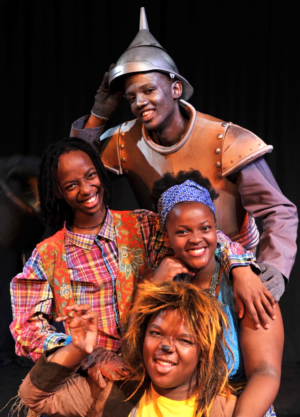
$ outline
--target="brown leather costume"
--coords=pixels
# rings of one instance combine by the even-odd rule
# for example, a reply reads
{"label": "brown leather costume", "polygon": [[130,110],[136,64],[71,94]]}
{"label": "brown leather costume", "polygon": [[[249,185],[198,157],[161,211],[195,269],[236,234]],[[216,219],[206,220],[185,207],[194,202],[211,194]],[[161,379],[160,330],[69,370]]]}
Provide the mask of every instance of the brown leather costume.
{"label": "brown leather costume", "polygon": [[258,235],[255,231],[256,227],[254,220],[247,215],[243,207],[237,185],[231,181],[227,177],[267,153],[272,151],[273,147],[265,144],[262,140],[249,131],[238,126],[198,112],[189,104],[182,100],[180,104],[189,117],[190,121],[186,133],[177,144],[167,148],[156,144],[151,140],[145,127],[138,119],[126,122],[105,132],[101,137],[102,144],[101,153],[103,162],[107,169],[117,174],[125,174],[129,181],[142,207],[153,209],[149,200],[149,194],[154,182],[166,172],[177,174],[180,170],[197,169],[208,178],[220,196],[215,202],[218,227],[228,236],[243,243],[243,232],[248,233],[251,228],[252,240],[245,245],[247,249],[255,247],[258,242]]}
{"label": "brown leather costume", "polygon": [[[253,250],[260,238],[253,217],[260,219],[262,227],[259,260],[275,267],[288,279],[295,258],[297,227],[297,208],[281,192],[267,164],[262,156],[272,150],[272,146],[268,146],[251,132],[238,126],[201,113],[197,113],[191,105],[181,100],[182,112],[186,112],[190,122],[186,132],[178,143],[170,147],[163,147],[154,143],[139,120],[132,120],[109,130],[102,134],[105,128],[103,121],[109,119],[119,102],[115,93],[123,82],[122,76],[151,72],[159,72],[165,74],[169,79],[180,80],[182,87],[182,99],[189,100],[193,92],[193,88],[179,72],[175,63],[149,31],[145,10],[141,7],[140,25],[138,34],[107,75],[97,92],[92,114],[103,120],[100,124],[86,125],[88,119],[84,117],[74,122],[70,135],[82,138],[99,150],[99,137],[101,136],[100,152],[104,163],[109,170],[117,174],[125,174],[141,207],[154,209],[149,200],[150,190],[155,180],[168,171],[176,174],[180,170],[196,169],[209,178],[214,188],[219,192],[220,196],[215,202],[218,227],[234,240],[238,240],[245,248]],[[116,185],[115,194],[120,190]],[[111,94],[106,94],[110,87]]]}

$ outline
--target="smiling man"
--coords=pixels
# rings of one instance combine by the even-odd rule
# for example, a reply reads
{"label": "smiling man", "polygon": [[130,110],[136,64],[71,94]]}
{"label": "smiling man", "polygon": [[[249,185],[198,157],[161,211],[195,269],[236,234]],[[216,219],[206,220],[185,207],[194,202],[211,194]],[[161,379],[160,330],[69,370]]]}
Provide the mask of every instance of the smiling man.
{"label": "smiling man", "polygon": [[145,73],[135,74],[127,76],[124,82],[125,94],[128,101],[131,107],[132,113],[140,120],[147,130],[153,132],[153,137],[155,141],[163,146],[168,147],[175,145],[187,129],[188,121],[182,114],[178,105],[178,100],[182,94],[182,84],[177,81],[173,82],[173,80],[162,73],[156,72],[147,72]]}
{"label": "smiling man", "polygon": [[[154,181],[167,172],[177,173],[181,170],[198,169],[211,183],[220,196],[216,204],[216,214],[219,228],[234,241],[241,243],[246,249],[254,251],[260,242],[258,260],[264,263],[263,269],[268,268],[262,276],[262,281],[267,281],[272,277],[268,284],[278,302],[284,290],[284,277],[288,279],[295,259],[297,228],[298,220],[296,207],[281,192],[263,156],[274,148],[266,144],[254,134],[236,125],[196,111],[187,101],[193,93],[193,89],[187,80],[180,75],[174,62],[149,31],[145,13],[142,7],[140,22],[140,31],[125,52],[105,76],[96,96],[92,114],[75,122],[72,128],[72,135],[78,136],[91,143],[99,150],[106,168],[116,174],[126,176],[141,207],[153,209],[149,199],[149,195]],[[136,119],[124,123],[103,133],[106,123],[120,103],[123,91]],[[260,238],[254,218],[260,218],[262,226],[262,234]]]}

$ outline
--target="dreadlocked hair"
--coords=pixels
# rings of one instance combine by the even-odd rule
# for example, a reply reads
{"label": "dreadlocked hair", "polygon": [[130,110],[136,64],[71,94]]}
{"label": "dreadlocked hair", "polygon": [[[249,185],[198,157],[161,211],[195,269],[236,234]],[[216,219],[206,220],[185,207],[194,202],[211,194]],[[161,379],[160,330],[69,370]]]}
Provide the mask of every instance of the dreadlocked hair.
{"label": "dreadlocked hair", "polygon": [[103,164],[98,154],[94,148],[83,140],[75,137],[69,137],[50,145],[44,152],[40,163],[38,181],[38,188],[42,218],[43,222],[52,229],[56,231],[62,228],[64,221],[66,221],[68,225],[72,225],[74,217],[72,208],[65,202],[63,198],[58,198],[59,192],[56,173],[61,155],[66,154],[72,151],[83,151],[89,156],[97,171],[101,184],[104,189],[104,194],[103,201],[105,205],[109,205],[110,196],[109,189],[109,180]]}
{"label": "dreadlocked hair", "polygon": [[143,345],[148,324],[152,316],[157,315],[164,310],[170,308],[179,310],[181,316],[184,320],[189,333],[200,347],[199,359],[195,374],[195,386],[191,388],[190,396],[196,396],[197,409],[195,414],[207,417],[216,396],[220,394],[230,397],[230,391],[228,383],[229,372],[227,367],[224,349],[233,357],[232,353],[224,337],[224,332],[229,326],[227,317],[218,301],[206,290],[202,290],[189,283],[170,281],[154,284],[139,284],[137,298],[130,313],[134,318],[122,342],[122,353],[125,360],[129,365],[132,371],[132,377],[138,376],[141,380],[137,390],[144,384],[149,388],[150,380],[143,359]]}

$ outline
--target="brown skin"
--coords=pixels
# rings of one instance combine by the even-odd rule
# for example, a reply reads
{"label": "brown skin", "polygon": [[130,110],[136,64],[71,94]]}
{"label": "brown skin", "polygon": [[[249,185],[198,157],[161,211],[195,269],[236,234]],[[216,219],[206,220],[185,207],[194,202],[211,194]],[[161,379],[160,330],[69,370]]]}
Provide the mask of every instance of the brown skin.
{"label": "brown skin", "polygon": [[[257,329],[249,315],[245,316],[240,322],[239,338],[248,381],[245,389],[239,398],[233,416],[237,417],[260,417],[264,415],[275,399],[280,385],[281,365],[284,338],[283,327],[279,306],[276,304],[274,309],[277,316],[276,320],[270,323],[268,333],[261,328]],[[170,274],[166,271],[166,265],[171,265],[173,269],[176,262],[179,271],[184,266],[196,274],[196,278],[193,283],[200,288],[209,288],[208,273],[211,274],[210,261],[206,256],[208,252],[211,258],[214,258],[213,248],[215,239],[208,238],[210,234],[216,234],[214,214],[207,207],[200,203],[180,203],[170,211],[166,224],[166,229],[176,257],[163,261],[153,277],[154,282],[172,279]],[[188,255],[192,247],[208,247],[208,250],[195,254],[195,258]],[[195,267],[198,262],[198,271]],[[210,229],[205,230],[206,226]]]}
{"label": "brown skin", "polygon": [[96,128],[100,126],[105,124],[107,121],[106,119],[102,119],[91,114],[89,118],[84,127],[85,129],[88,128]]}
{"label": "brown skin", "polygon": [[281,374],[281,367],[284,339],[284,332],[282,318],[279,306],[276,302],[275,308],[276,320],[270,323],[270,327],[267,333],[261,328],[256,330],[251,319],[247,314],[241,321],[240,326],[239,337],[246,374],[248,382],[242,394],[238,399],[233,415],[233,417],[250,417],[263,416],[269,407],[274,401],[279,390]]}
{"label": "brown skin", "polygon": [[72,338],[72,342],[62,348],[57,350],[50,359],[50,361],[69,367],[73,367],[79,365],[84,358],[94,350],[97,345],[98,330],[97,328],[98,318],[97,313],[92,311],[90,305],[86,304],[77,305],[77,303],[66,307],[68,311],[75,313],[75,317],[67,316],[63,316],[56,319],[58,322],[63,321],[68,323]]}
{"label": "brown skin", "polygon": [[182,94],[182,84],[178,81],[173,82],[165,75],[155,72],[134,74],[126,78],[124,85],[125,89],[125,96],[129,103],[133,114],[144,124],[148,131],[156,134],[159,143],[163,146],[171,146],[177,143],[185,132],[188,122],[181,114],[178,101]]}
{"label": "brown skin", "polygon": [[[168,76],[157,72],[144,73],[134,74],[126,78],[124,84],[126,98],[130,105],[133,114],[145,125],[148,130],[159,143],[164,146],[171,146],[177,143],[187,128],[188,120],[181,115],[178,101],[182,94],[182,84],[178,81],[173,82]],[[91,115],[83,128],[94,128],[105,124],[106,120]],[[148,110],[153,113],[150,118],[143,116],[143,113]]]}
{"label": "brown skin", "polygon": [[233,289],[237,318],[242,319],[246,313],[251,317],[256,328],[260,328],[260,323],[267,331],[270,327],[270,321],[267,317],[271,317],[274,321],[276,318],[276,306],[274,298],[262,283],[258,276],[254,274],[250,267],[236,267],[232,269],[231,273],[233,280]]}
{"label": "brown skin", "polygon": [[[72,229],[74,233],[89,234],[97,234],[101,226],[97,226],[105,219],[106,212],[106,208],[103,202],[103,198],[104,190],[101,184],[97,171],[90,158],[85,152],[79,150],[67,153],[60,156],[59,164],[57,170],[57,180],[59,189],[59,193],[58,197],[64,199],[68,205],[70,205],[74,212],[74,221]],[[90,227],[93,229],[81,229],[76,226]]]}
{"label": "brown skin", "polygon": [[[216,248],[216,226],[213,214],[209,208],[200,203],[193,202],[177,204],[170,212],[167,219],[166,226],[168,234],[167,238],[173,248],[178,247],[174,258],[167,257],[162,262],[153,277],[153,281],[158,282],[165,280],[172,280],[177,274],[184,273],[195,274],[198,261],[198,269],[201,269],[201,264],[209,251],[211,261],[213,265],[207,265],[202,271],[201,288],[209,288],[211,277],[214,271],[214,258],[211,256],[214,252]],[[274,301],[272,295],[263,285],[260,280],[252,271],[250,267],[245,267],[241,268],[234,268],[232,272],[234,283],[234,296],[236,303],[237,316],[240,318],[244,317],[244,307],[239,295],[239,291],[246,294],[247,310],[253,321],[256,328],[260,328],[259,319],[262,320],[264,329],[269,329],[270,325],[267,318],[266,310],[273,320],[277,317],[274,313]],[[205,253],[197,259],[192,257],[189,261],[187,256],[192,247],[205,248]],[[181,209],[184,205],[188,205],[189,209],[182,219],[182,224],[173,223],[178,213],[179,217],[183,212]],[[198,223],[198,208],[201,216],[202,208],[209,216],[205,219],[210,219],[202,224]],[[186,223],[192,221],[191,228],[186,228]]]}
{"label": "brown skin", "polygon": [[[146,369],[155,390],[159,394],[164,397],[178,401],[182,401],[188,399],[191,386],[193,385],[195,370],[199,360],[199,355],[200,349],[193,338],[189,335],[186,325],[178,310],[171,309],[167,309],[152,317],[149,322],[145,336],[143,348],[143,357]],[[162,344],[171,346],[167,353],[162,350]]]}
{"label": "brown skin", "polygon": [[168,215],[166,224],[167,238],[175,253],[175,258],[166,257],[161,263],[153,277],[153,282],[160,282],[166,280],[172,280],[177,273],[189,273],[194,276],[193,283],[203,289],[207,289],[210,287],[211,279],[215,269],[216,263],[214,254],[217,246],[217,232],[215,219],[213,213],[206,205],[196,202],[186,202],[175,205]]}
{"label": "brown skin", "polygon": [[[234,417],[260,417],[265,413],[275,399],[279,388],[281,372],[281,363],[283,347],[283,326],[279,308],[277,304],[275,310],[278,316],[276,321],[271,323],[269,331],[265,332],[261,329],[256,330],[248,315],[240,322],[240,341],[248,383],[243,393],[238,400],[234,413]],[[189,269],[192,267],[198,276],[194,283],[200,287],[208,287],[206,265],[210,263],[210,259],[206,257],[207,253],[211,253],[211,257],[215,257],[212,250],[207,250],[194,254],[190,260],[188,253],[193,247],[206,244],[207,248],[214,245],[214,239],[209,240],[205,235],[213,232],[205,230],[206,226],[214,224],[214,215],[200,203],[188,204],[180,204],[180,209],[173,212],[167,224],[167,228],[174,251],[178,258],[184,257]],[[83,358],[95,348],[97,341],[97,315],[89,311],[90,307],[86,305],[80,306],[75,305],[67,308],[76,312],[76,318],[65,316],[58,320],[66,320],[71,330],[72,338],[72,343],[57,351],[51,360],[69,367],[79,364]],[[151,329],[156,332],[154,339],[158,338],[160,343],[165,342],[171,346],[171,354],[176,351],[174,340],[187,338],[174,333],[174,328],[169,324],[166,328],[160,323],[154,323],[161,328]],[[165,381],[165,375],[160,375],[154,368],[153,377],[156,382],[156,389],[162,389],[163,394],[172,395],[172,379]],[[185,379],[180,385],[179,394],[184,396]],[[159,344],[155,347],[150,340],[150,345],[154,346],[155,354],[160,352]],[[192,206],[194,212],[193,216],[189,216],[189,210]],[[195,265],[195,261],[199,263],[199,271]],[[177,232],[174,237],[172,231]],[[186,257],[182,254],[187,251]],[[183,245],[180,240],[184,241]]]}
{"label": "brown skin", "polygon": [[[188,399],[191,385],[193,381],[195,369],[199,360],[199,356],[200,348],[189,334],[184,321],[178,311],[173,309],[167,309],[152,317],[149,322],[145,336],[143,350],[143,355],[146,368],[155,389],[159,394],[167,398],[179,401]],[[68,323],[72,338],[72,342],[58,350],[50,357],[50,361],[68,367],[73,367],[79,365],[84,358],[95,349],[97,342],[97,337],[98,333],[97,328],[97,313],[93,312],[88,304],[79,305],[75,304],[67,307],[69,311],[75,313],[75,317],[65,316],[59,317],[56,321],[63,321]],[[168,353],[162,351],[161,346],[163,344],[171,345]],[[164,362],[170,362],[169,366]]]}
{"label": "brown skin", "polygon": [[[175,144],[180,140],[186,129],[188,121],[182,115],[180,111],[178,102],[182,93],[182,84],[178,81],[173,82],[167,76],[157,72],[148,72],[129,75],[125,81],[125,94],[134,115],[144,124],[154,141],[164,146],[171,146]],[[253,273],[250,267],[235,267],[231,272],[234,285],[234,296],[236,303],[237,314],[239,318],[243,317],[246,310],[251,316],[256,327],[259,328],[261,324],[265,329],[269,328],[269,316],[274,320],[276,317],[274,311],[275,302],[273,296],[263,285],[257,275]],[[84,128],[93,128],[105,124],[106,120],[91,115]],[[145,117],[142,113],[147,110],[153,111],[152,115]]]}
{"label": "brown skin", "polygon": [[[209,288],[210,282],[215,269],[216,263],[214,254],[217,246],[217,233],[216,223],[212,211],[204,204],[196,202],[187,202],[177,204],[170,212],[168,216],[167,226],[168,238],[172,247],[176,249],[176,257],[187,266],[192,271],[196,274],[195,279],[200,279],[200,276],[197,271],[201,271],[201,284],[203,288]],[[180,217],[180,222],[177,221]]]}

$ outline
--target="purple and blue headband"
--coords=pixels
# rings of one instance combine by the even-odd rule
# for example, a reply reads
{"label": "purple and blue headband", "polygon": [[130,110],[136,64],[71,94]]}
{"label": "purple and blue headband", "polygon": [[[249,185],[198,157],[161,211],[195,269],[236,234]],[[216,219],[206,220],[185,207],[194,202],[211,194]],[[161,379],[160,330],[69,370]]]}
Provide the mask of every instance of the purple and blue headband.
{"label": "purple and blue headband", "polygon": [[189,201],[194,202],[199,202],[209,207],[215,215],[215,208],[211,199],[209,191],[205,188],[199,185],[192,180],[188,180],[181,184],[171,187],[163,193],[158,201],[157,207],[158,213],[160,216],[162,225],[165,225],[166,218],[171,209],[178,203],[183,202]]}

